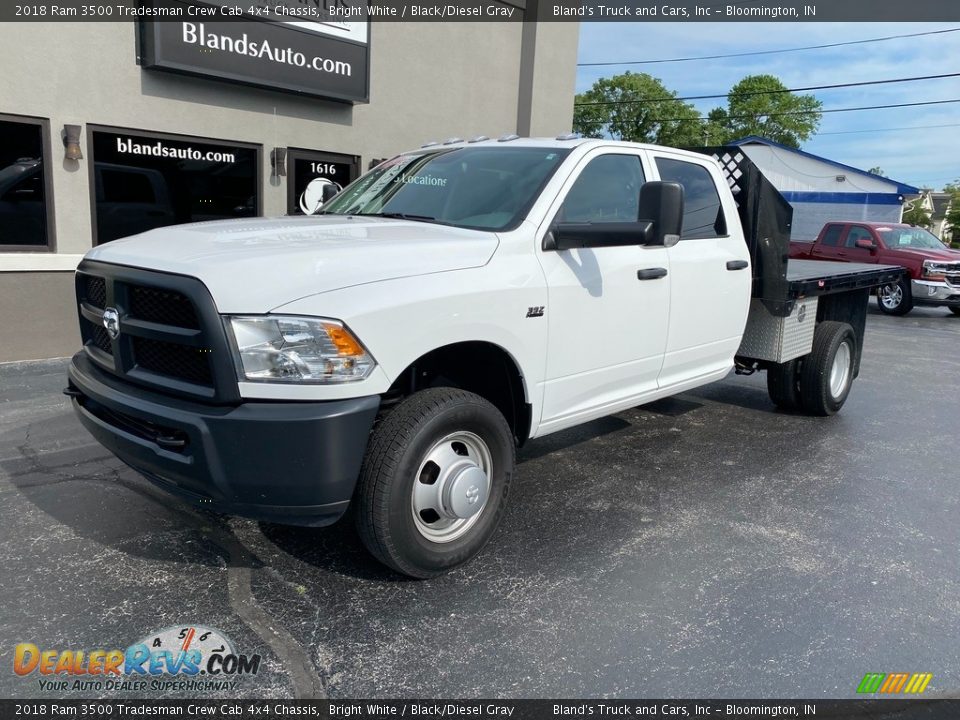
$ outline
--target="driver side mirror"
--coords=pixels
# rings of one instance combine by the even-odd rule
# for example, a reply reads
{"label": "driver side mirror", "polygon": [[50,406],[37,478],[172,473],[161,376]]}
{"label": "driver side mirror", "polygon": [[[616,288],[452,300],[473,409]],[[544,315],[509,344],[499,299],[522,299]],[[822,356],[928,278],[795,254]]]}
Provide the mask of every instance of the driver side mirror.
{"label": "driver side mirror", "polygon": [[877,249],[876,243],[872,240],[866,238],[862,238],[855,241],[855,247],[862,249],[866,249],[872,251]]}
{"label": "driver side mirror", "polygon": [[561,251],[578,248],[637,246],[649,244],[653,234],[653,227],[650,222],[640,221],[639,222],[559,223],[553,225],[543,240],[543,250]]}
{"label": "driver side mirror", "polygon": [[684,192],[681,184],[673,182],[652,181],[644,184],[640,189],[638,214],[639,220],[632,222],[570,223],[563,222],[554,224],[543,240],[543,251],[560,251],[578,248],[626,246],[656,246],[671,247],[679,241],[683,218]]}
{"label": "driver side mirror", "polygon": [[684,190],[682,185],[676,182],[652,181],[644,184],[640,189],[638,217],[653,223],[653,232],[648,245],[670,247],[679,242],[682,227],[684,208]]}

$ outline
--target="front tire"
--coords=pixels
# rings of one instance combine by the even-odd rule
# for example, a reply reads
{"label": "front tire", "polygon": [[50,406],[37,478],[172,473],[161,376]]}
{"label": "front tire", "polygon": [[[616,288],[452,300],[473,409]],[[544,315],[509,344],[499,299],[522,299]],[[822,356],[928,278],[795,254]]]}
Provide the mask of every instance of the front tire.
{"label": "front tire", "polygon": [[960,316],[960,306],[950,306],[949,309],[952,314],[956,316]]}
{"label": "front tire", "polygon": [[356,497],[358,531],[365,546],[380,561],[400,573],[421,579],[437,576],[469,561],[488,543],[502,516],[515,464],[515,445],[513,435],[503,415],[490,403],[476,394],[453,388],[431,388],[412,395],[390,412],[373,432],[361,470]]}
{"label": "front tire", "polygon": [[913,306],[910,279],[902,279],[896,283],[892,283],[879,287],[877,291],[877,304],[880,311],[886,314],[900,316],[905,315],[911,311]]}
{"label": "front tire", "polygon": [[824,321],[818,324],[814,335],[812,352],[804,358],[800,372],[799,392],[803,409],[810,414],[824,416],[833,415],[843,406],[849,394],[853,380],[857,349],[856,337],[853,329],[849,324],[835,321]]}

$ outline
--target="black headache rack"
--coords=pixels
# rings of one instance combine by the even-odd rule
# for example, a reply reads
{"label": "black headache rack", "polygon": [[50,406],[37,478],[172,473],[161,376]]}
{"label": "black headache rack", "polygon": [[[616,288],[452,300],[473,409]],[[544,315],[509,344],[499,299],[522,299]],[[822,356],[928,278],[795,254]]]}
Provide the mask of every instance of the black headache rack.
{"label": "black headache rack", "polygon": [[753,278],[752,296],[761,302],[774,318],[790,316],[798,299],[870,288],[899,280],[905,271],[899,267],[795,260],[788,259],[793,208],[739,146],[715,146],[688,149],[715,158],[720,164],[735,200],[751,258]]}

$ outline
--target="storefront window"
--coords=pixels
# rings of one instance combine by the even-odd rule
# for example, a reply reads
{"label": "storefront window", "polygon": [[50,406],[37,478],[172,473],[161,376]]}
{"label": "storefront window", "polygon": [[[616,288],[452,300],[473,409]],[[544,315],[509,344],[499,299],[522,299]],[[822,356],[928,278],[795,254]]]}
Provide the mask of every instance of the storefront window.
{"label": "storefront window", "polygon": [[359,169],[359,160],[356,156],[296,149],[290,149],[288,153],[290,172],[288,179],[288,215],[299,215],[314,212],[318,209],[312,199],[318,197],[318,193],[306,193],[308,187],[316,180],[331,182],[341,189],[357,178]]}
{"label": "storefront window", "polygon": [[97,244],[164,226],[191,222],[256,216],[260,213],[259,149],[254,146],[210,142],[205,140],[116,131],[97,130],[92,135],[96,220],[95,231]]}
{"label": "storefront window", "polygon": [[32,250],[45,249],[50,245],[49,230],[51,223],[49,215],[46,165],[47,159],[44,144],[44,126],[41,121],[37,121],[0,116],[0,249],[13,249]]}

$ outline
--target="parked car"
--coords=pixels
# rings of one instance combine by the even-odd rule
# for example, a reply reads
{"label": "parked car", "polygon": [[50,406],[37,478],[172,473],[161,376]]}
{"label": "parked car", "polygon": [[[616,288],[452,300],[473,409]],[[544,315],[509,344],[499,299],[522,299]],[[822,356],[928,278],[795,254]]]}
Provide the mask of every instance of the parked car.
{"label": "parked car", "polygon": [[[289,524],[328,525],[353,505],[360,535],[371,554],[400,572],[424,579],[465,563],[485,546],[501,518],[515,469],[515,447],[529,440],[719,380],[735,367],[743,373],[768,370],[768,390],[775,404],[827,416],[841,409],[859,372],[869,288],[899,280],[902,268],[787,261],[791,208],[738,149],[713,157],[664,147],[570,138],[524,140],[510,137],[427,146],[381,164],[331,198],[316,216],[216,222],[163,228],[94,248],[78,267],[76,287],[83,349],[74,356],[66,390],[83,425],[104,445],[163,489],[202,508]],[[735,198],[725,173],[733,171],[741,187]]]}
{"label": "parked car", "polygon": [[954,314],[960,316],[960,250],[951,249],[925,229],[909,225],[868,222],[832,222],[826,224],[813,243],[791,241],[790,246],[790,258],[825,260],[853,263],[899,265],[907,269],[910,275],[897,282],[886,284],[877,289],[877,305],[882,312],[893,315],[905,315],[916,305],[945,306]]}

